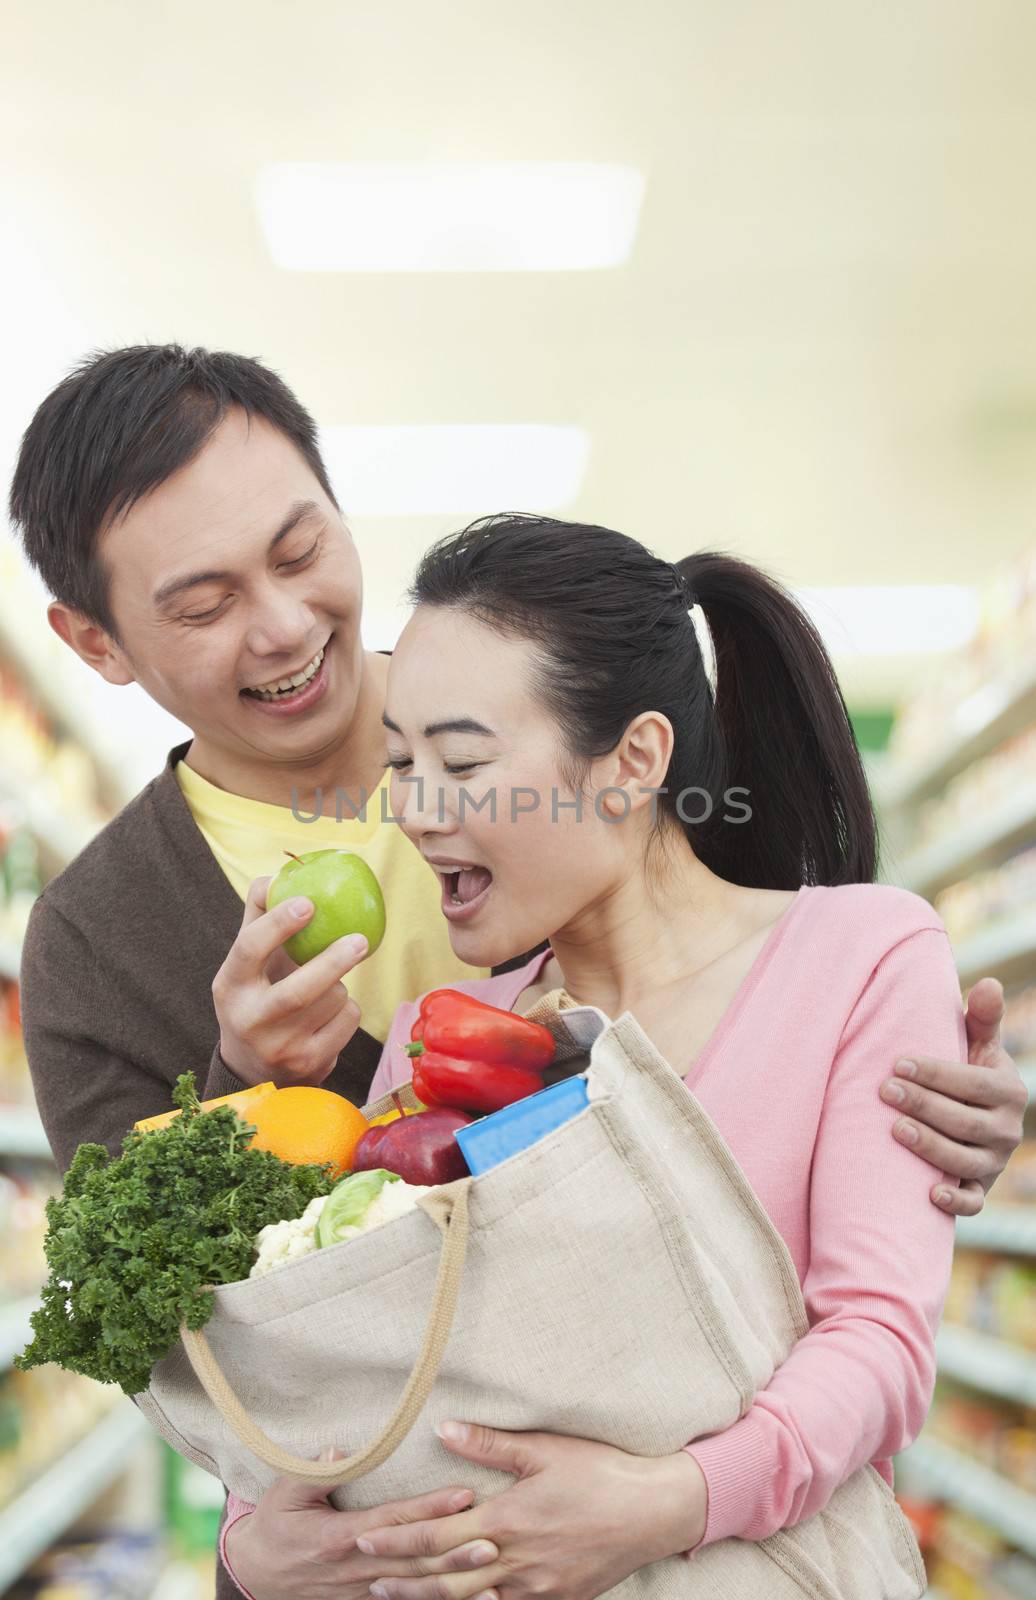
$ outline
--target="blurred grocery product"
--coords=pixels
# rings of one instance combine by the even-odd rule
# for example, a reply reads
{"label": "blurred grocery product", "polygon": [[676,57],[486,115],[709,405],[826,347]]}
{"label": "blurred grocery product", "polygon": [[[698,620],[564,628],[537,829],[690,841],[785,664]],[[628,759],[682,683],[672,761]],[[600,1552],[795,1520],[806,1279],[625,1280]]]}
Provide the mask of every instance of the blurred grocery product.
{"label": "blurred grocery product", "polygon": [[113,1532],[74,1540],[64,1540],[37,1562],[31,1573],[17,1583],[9,1593],[9,1600],[135,1600],[142,1592],[147,1594],[158,1577],[163,1557],[160,1539],[155,1531],[148,1533]]}
{"label": "blurred grocery product", "polygon": [[1012,856],[1000,866],[990,869],[951,886],[935,897],[935,906],[946,925],[952,941],[961,940],[997,919],[1006,919],[1018,911],[1029,909],[1036,903],[1036,844]]}
{"label": "blurred grocery product", "polygon": [[87,825],[100,826],[108,814],[100,798],[96,768],[89,754],[73,737],[59,733],[50,719],[45,715],[13,670],[0,659],[0,747],[4,752],[4,766],[9,780],[19,794],[29,794],[39,804],[55,807],[69,816],[81,818]]}
{"label": "blurred grocery product", "polygon": [[946,1324],[969,1328],[1036,1353],[1036,1262],[977,1251],[961,1250],[956,1253],[945,1309]]}
{"label": "blurred grocery product", "polygon": [[945,1441],[957,1453],[981,1462],[1004,1480],[1029,1493],[1036,1493],[1036,1410],[939,1385],[926,1429],[933,1437]]}
{"label": "blurred grocery product", "polygon": [[935,1516],[935,1520],[925,1558],[932,1587],[928,1593],[954,1600],[1036,1600],[1036,1563],[1028,1557],[1011,1552],[1007,1543],[975,1517],[943,1506],[922,1504],[919,1514]]}
{"label": "blurred grocery product", "polygon": [[69,1447],[87,1434],[91,1426],[110,1410],[116,1398],[112,1390],[52,1366],[28,1375],[10,1369],[0,1375],[0,1395],[6,1420],[4,1446],[0,1454],[0,1512],[20,1491]]}
{"label": "blurred grocery product", "polygon": [[1006,1006],[1002,1032],[1004,1046],[1011,1053],[1023,1057],[1036,1054],[1036,983],[1020,987],[1006,997]]}
{"label": "blurred grocery product", "polygon": [[43,1241],[46,1229],[46,1201],[59,1190],[57,1174],[48,1162],[10,1162],[0,1172],[0,1305],[12,1298],[19,1298],[38,1290],[43,1280]]}
{"label": "blurred grocery product", "polygon": [[6,1106],[29,1106],[33,1104],[32,1091],[20,1019],[20,995],[19,984],[15,978],[0,976],[0,1111]]}

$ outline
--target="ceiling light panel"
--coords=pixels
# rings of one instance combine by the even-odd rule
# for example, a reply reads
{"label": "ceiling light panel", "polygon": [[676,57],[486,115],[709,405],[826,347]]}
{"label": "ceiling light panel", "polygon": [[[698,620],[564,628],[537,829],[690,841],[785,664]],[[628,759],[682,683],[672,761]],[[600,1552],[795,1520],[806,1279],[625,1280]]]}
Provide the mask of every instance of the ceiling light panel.
{"label": "ceiling light panel", "polygon": [[589,437],[583,429],[573,426],[525,424],[503,425],[475,424],[471,425],[335,426],[321,430],[320,445],[333,484],[347,515],[393,516],[449,514],[470,516],[503,511],[549,511],[571,504],[581,489],[589,452]]}
{"label": "ceiling light panel", "polygon": [[262,170],[255,183],[256,204],[269,251],[278,268],[297,271],[352,272],[462,272],[579,271],[619,267],[630,258],[645,184],[642,174],[630,166],[598,163],[513,162],[509,163],[338,164],[280,163]]}

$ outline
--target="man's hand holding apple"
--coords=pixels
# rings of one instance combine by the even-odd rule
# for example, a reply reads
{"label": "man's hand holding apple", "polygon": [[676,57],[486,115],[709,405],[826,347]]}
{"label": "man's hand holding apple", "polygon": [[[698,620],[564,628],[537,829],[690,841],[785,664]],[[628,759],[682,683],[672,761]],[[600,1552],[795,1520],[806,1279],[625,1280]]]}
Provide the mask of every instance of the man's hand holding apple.
{"label": "man's hand holding apple", "polygon": [[367,955],[368,941],[359,933],[342,938],[298,968],[282,947],[314,917],[314,906],[310,900],[296,896],[267,911],[267,893],[271,878],[257,878],[250,886],[240,930],[211,986],[220,1032],[220,1054],[227,1067],[244,1085],[272,1081],[279,1087],[321,1084],[333,1070],[339,1054],[358,1029],[362,1014],[341,980]]}

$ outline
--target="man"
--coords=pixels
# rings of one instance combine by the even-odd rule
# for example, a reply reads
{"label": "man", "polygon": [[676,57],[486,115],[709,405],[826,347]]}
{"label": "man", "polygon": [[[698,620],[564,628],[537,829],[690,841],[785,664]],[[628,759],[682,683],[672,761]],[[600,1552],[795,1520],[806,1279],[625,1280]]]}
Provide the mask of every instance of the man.
{"label": "man", "polygon": [[[62,1168],[83,1139],[116,1149],[134,1120],[167,1109],[175,1076],[191,1067],[210,1097],[259,1081],[320,1083],[362,1104],[396,1003],[476,972],[452,956],[437,881],[384,811],[383,697],[387,660],[360,642],[362,583],[357,553],[324,471],[312,420],[279,378],[254,360],[173,346],[141,346],[85,361],[44,401],[26,433],[12,488],[11,511],[29,556],[55,596],[47,615],[61,639],[110,683],[136,682],[193,732],[164,770],[44,892],[33,910],[22,959],[25,1032],[40,1113]],[[998,1042],[1000,992],[988,981],[972,992],[968,1021],[972,1066],[920,1062],[914,1083],[897,1078],[917,1153],[968,1182],[939,1203],[958,1214],[975,1210],[1020,1137],[1024,1089]],[[294,901],[265,911],[265,877],[284,860],[283,851],[355,847],[372,865],[386,893],[389,931],[373,958],[346,939],[297,970],[280,947],[312,912]],[[269,1572],[294,1544],[318,1548],[312,1527],[333,1518],[342,1536],[327,1556],[329,1581],[356,1582],[356,1552],[339,1553],[362,1523],[278,1485],[249,1520],[267,1543]],[[305,1593],[283,1567],[271,1593]],[[429,1514],[412,1502],[398,1517]]]}
{"label": "man", "polygon": [[[167,1108],[174,1074],[191,1067],[209,1096],[260,1078],[321,1083],[362,1104],[395,1004],[407,995],[477,972],[453,958],[435,880],[396,825],[382,823],[384,655],[364,651],[360,634],[362,586],[357,554],[324,473],[311,420],[274,375],[235,357],[142,347],[90,361],[47,398],[26,436],[13,486],[12,506],[29,554],[57,595],[48,615],[57,633],[109,683],[137,682],[193,731],[192,741],[44,895],[36,908],[23,957],[28,1036],[41,1112],[63,1167],[80,1141],[94,1138],[115,1150],[135,1119]],[[262,888],[241,906],[251,884],[284,864],[285,852],[355,846],[381,881],[390,911],[384,943],[361,967],[352,949],[340,947],[290,977],[288,959],[269,971],[267,963],[296,923],[291,905],[262,918]],[[216,1025],[211,987],[230,949],[227,986],[234,1037]],[[276,993],[283,1015],[262,1003]],[[354,968],[348,994],[338,980]]]}

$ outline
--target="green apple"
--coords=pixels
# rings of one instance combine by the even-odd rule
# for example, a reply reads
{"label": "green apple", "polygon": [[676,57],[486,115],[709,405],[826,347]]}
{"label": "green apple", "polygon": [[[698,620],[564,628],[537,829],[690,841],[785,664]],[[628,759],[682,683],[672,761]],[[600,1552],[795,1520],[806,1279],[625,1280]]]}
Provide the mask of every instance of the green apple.
{"label": "green apple", "polygon": [[361,934],[368,940],[368,954],[373,954],[382,941],[386,923],[385,903],[377,878],[364,860],[356,854],[344,850],[328,849],[294,856],[283,866],[271,882],[267,896],[267,906],[270,910],[285,900],[297,896],[308,898],[314,905],[314,914],[306,926],[287,940],[284,947],[293,960],[301,965],[315,957],[337,940],[351,934]]}

